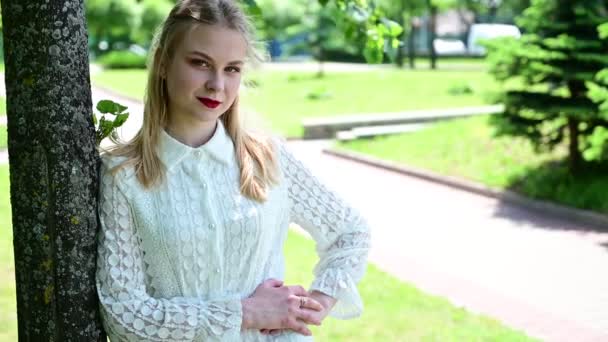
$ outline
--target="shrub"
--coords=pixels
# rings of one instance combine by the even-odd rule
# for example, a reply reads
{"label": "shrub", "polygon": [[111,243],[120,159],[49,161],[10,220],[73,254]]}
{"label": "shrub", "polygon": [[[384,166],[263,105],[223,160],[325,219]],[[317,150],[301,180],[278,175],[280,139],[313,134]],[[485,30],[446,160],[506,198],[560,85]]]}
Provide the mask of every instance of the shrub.
{"label": "shrub", "polygon": [[136,68],[145,69],[147,57],[127,50],[121,51],[113,51],[103,55],[97,59],[97,62],[105,68],[110,69],[129,69]]}

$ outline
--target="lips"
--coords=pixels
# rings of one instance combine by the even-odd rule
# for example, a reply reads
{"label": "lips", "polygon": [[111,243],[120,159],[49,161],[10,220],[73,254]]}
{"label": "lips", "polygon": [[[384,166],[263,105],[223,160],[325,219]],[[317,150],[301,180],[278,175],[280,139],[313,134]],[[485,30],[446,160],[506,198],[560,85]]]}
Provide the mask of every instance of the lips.
{"label": "lips", "polygon": [[212,109],[218,107],[221,103],[222,102],[218,101],[208,98],[202,97],[198,98],[197,98],[201,103],[207,107]]}

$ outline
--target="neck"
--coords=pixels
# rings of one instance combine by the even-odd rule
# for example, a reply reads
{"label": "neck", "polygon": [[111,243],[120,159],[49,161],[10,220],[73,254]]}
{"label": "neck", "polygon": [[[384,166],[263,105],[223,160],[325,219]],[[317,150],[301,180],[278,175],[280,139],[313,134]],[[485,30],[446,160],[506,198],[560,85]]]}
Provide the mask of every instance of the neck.
{"label": "neck", "polygon": [[175,121],[170,119],[165,129],[167,133],[180,142],[191,147],[197,147],[202,145],[209,141],[215,132],[219,120],[192,123],[192,122]]}

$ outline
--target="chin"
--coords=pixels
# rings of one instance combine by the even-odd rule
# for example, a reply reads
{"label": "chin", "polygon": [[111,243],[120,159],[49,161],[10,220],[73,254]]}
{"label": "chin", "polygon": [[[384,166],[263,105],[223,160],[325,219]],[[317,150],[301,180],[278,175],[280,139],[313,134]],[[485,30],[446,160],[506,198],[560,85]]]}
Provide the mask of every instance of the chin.
{"label": "chin", "polygon": [[214,121],[218,119],[220,115],[219,114],[211,113],[198,113],[193,117],[195,117],[197,121],[203,122],[207,122]]}

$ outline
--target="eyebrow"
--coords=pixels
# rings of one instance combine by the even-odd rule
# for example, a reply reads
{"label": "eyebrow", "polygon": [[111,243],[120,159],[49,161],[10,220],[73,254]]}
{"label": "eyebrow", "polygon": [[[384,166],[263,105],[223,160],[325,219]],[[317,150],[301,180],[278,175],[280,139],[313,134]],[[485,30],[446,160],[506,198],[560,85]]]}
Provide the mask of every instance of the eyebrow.
{"label": "eyebrow", "polygon": [[[192,51],[188,54],[191,55],[198,55],[203,57],[215,63],[214,59],[208,55],[203,52],[199,51]],[[236,61],[232,61],[227,64],[229,65],[242,65],[245,63],[242,61],[238,60]]]}

